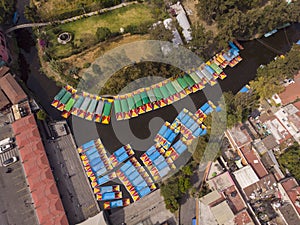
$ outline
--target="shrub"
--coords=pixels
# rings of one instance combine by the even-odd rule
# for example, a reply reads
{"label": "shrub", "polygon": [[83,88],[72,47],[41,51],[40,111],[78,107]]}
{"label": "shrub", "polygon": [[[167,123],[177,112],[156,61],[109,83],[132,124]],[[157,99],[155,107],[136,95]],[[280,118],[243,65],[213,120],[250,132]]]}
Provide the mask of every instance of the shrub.
{"label": "shrub", "polygon": [[83,68],[86,68],[90,67],[91,63],[87,62],[83,64]]}
{"label": "shrub", "polygon": [[41,120],[45,120],[47,117],[47,115],[45,111],[41,109],[37,112],[37,119]]}
{"label": "shrub", "polygon": [[104,41],[108,39],[110,37],[111,37],[112,34],[109,28],[105,27],[99,27],[97,30],[96,34],[98,41]]}

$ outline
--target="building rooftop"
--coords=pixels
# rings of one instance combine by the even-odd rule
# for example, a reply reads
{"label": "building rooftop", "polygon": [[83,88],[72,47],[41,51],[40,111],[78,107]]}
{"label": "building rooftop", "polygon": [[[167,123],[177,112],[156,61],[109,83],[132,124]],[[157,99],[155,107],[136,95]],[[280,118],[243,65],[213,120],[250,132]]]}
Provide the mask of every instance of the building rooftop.
{"label": "building rooftop", "polygon": [[235,126],[229,130],[228,130],[236,143],[238,146],[239,147],[241,146],[249,143],[252,142],[252,139],[248,132],[245,128],[243,124],[238,124],[240,125]]}
{"label": "building rooftop", "polygon": [[277,182],[273,174],[269,174],[258,181],[243,189],[246,195],[249,199],[261,198],[264,196],[268,196],[277,192]]}
{"label": "building rooftop", "polygon": [[235,186],[232,186],[223,191],[229,206],[235,215],[236,214],[242,210],[246,208],[246,205],[245,205],[243,200],[236,188]]}
{"label": "building rooftop", "polygon": [[275,164],[278,168],[279,166],[278,162],[272,150],[270,150],[267,152],[261,157],[261,160],[264,165],[267,169],[269,169],[275,166]]}
{"label": "building rooftop", "polygon": [[269,135],[266,137],[262,139],[262,141],[267,150],[273,149],[279,145],[276,143],[276,140],[272,134],[270,135]]}
{"label": "building rooftop", "polygon": [[276,112],[275,115],[281,123],[289,133],[289,134],[293,136],[296,141],[300,142],[300,118],[297,114],[299,112],[298,108],[293,105],[294,104],[291,104],[287,105]]}
{"label": "building rooftop", "polygon": [[290,199],[297,211],[300,216],[300,198],[299,200],[300,192],[300,187],[297,182],[295,178],[292,177],[287,179],[282,182],[281,183],[283,187],[287,193]]}
{"label": "building rooftop", "polygon": [[267,121],[264,122],[264,123],[267,127],[268,131],[270,131],[274,137],[277,143],[278,144],[282,143],[287,140],[291,138],[292,137],[291,135],[285,128],[278,119],[274,116],[270,116]]}
{"label": "building rooftop", "polygon": [[[264,143],[261,139],[257,139],[253,141],[252,144],[256,151],[261,155],[265,154],[268,150]],[[268,137],[271,136],[270,134]]]}
{"label": "building rooftop", "polygon": [[21,87],[9,72],[8,74],[7,74],[1,78],[0,79],[0,86],[3,91],[9,99],[13,104],[16,104],[28,98],[27,97],[27,96]]}
{"label": "building rooftop", "polygon": [[37,216],[40,224],[51,225],[68,225],[68,221],[64,210],[56,184],[50,166],[36,123],[33,113],[16,121],[11,125],[14,132],[17,144],[20,150],[20,157],[31,193]]}
{"label": "building rooftop", "polygon": [[5,95],[1,89],[0,90],[0,110],[4,108],[10,104],[9,100],[8,99]]}
{"label": "building rooftop", "polygon": [[200,199],[200,200],[203,204],[211,206],[215,205],[215,203],[219,203],[224,200],[224,196],[220,194],[217,190],[215,190],[211,192],[201,198]]}
{"label": "building rooftop", "polygon": [[234,183],[228,171],[226,172],[221,174],[207,181],[207,182],[212,190],[219,190],[217,191],[222,192],[229,187],[230,187],[235,184]]}
{"label": "building rooftop", "polygon": [[237,225],[254,225],[254,223],[246,209],[242,211],[237,214],[234,219],[234,224]]}
{"label": "building rooftop", "polygon": [[300,86],[300,72],[298,72],[298,73],[294,78],[295,83],[290,84],[286,87],[285,88],[284,92],[280,93],[279,96],[281,100],[283,105],[289,104],[290,103],[294,101],[298,98],[300,98],[300,92],[299,94]]}
{"label": "building rooftop", "polygon": [[290,177],[283,181],[281,183],[283,187],[286,191],[289,190],[290,190],[298,186],[299,186],[295,178],[294,177]]}
{"label": "building rooftop", "polygon": [[246,145],[240,148],[247,161],[252,167],[258,176],[260,178],[261,178],[267,175],[269,173],[263,165],[261,161],[252,149],[250,144],[248,145]]}
{"label": "building rooftop", "polygon": [[226,202],[227,201],[224,201],[219,204],[213,207],[211,207],[211,210],[218,223],[218,224],[227,225],[232,225],[234,220],[234,215],[232,211]]}
{"label": "building rooftop", "polygon": [[249,186],[254,183],[258,182],[259,180],[258,176],[256,174],[250,165],[248,165],[238,170],[233,173],[238,183],[242,189],[243,189]]}
{"label": "building rooftop", "polygon": [[298,225],[300,224],[300,220],[299,216],[291,204],[287,203],[286,203],[279,207],[279,211],[281,212],[282,216],[287,223],[289,225]]}
{"label": "building rooftop", "polygon": [[0,67],[0,78],[4,76],[4,75],[10,71],[10,68],[5,66],[1,66],[3,67]]}
{"label": "building rooftop", "polygon": [[300,101],[297,102],[293,104],[299,111],[296,113],[300,118]]}

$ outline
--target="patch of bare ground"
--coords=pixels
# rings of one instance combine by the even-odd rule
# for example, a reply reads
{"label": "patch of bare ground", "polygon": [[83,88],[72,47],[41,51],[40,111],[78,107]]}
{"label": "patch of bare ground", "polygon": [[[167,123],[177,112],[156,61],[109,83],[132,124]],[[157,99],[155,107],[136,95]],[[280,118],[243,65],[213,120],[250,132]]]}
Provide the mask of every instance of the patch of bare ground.
{"label": "patch of bare ground", "polygon": [[212,31],[215,37],[217,36],[218,32],[217,23],[213,23],[212,25],[209,25],[204,21],[200,19],[198,14],[197,9],[198,0],[183,0],[182,3],[186,12],[187,12],[188,17],[191,23],[194,24],[198,22],[204,26],[207,31],[210,30]]}
{"label": "patch of bare ground", "polygon": [[[75,67],[82,68],[84,67],[84,64],[89,63],[93,63],[95,60],[106,52],[110,50],[125,44],[149,39],[149,35],[135,35],[125,34],[107,42],[102,42],[89,49],[86,50],[78,54],[70,56],[70,57],[62,59],[61,62],[63,62],[67,64],[69,68]],[[83,69],[79,75],[80,76],[83,71]]]}

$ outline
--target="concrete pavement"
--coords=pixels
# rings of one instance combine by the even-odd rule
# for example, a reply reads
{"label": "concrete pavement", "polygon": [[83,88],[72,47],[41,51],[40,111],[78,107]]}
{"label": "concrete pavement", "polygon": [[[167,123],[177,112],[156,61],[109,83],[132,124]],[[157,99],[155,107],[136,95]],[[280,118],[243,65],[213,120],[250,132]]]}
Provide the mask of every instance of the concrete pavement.
{"label": "concrete pavement", "polygon": [[85,220],[95,215],[99,212],[98,202],[96,201],[90,185],[85,175],[77,152],[76,147],[71,134],[60,137],[55,140],[48,140],[43,125],[39,122],[39,126],[43,139],[48,158],[55,178],[68,219],[70,224],[76,224]]}
{"label": "concrete pavement", "polygon": [[12,173],[6,173],[7,167],[0,167],[0,225],[38,225],[38,223],[28,186],[26,182],[25,177],[20,161],[10,166]]}

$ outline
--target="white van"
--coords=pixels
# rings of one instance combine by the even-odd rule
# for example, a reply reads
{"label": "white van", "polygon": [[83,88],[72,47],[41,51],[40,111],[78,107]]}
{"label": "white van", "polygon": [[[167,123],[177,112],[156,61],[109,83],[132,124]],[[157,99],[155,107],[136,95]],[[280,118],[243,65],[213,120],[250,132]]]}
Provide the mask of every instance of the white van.
{"label": "white van", "polygon": [[4,145],[13,143],[14,142],[13,138],[6,138],[0,141],[0,146],[4,146]]}

